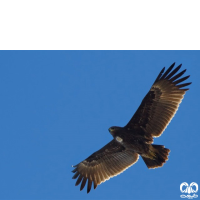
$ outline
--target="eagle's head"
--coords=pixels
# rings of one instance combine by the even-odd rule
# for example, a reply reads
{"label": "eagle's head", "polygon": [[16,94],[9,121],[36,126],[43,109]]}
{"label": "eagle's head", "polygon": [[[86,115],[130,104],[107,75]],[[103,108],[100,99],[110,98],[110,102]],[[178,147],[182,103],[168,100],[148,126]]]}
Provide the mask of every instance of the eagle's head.
{"label": "eagle's head", "polygon": [[118,131],[122,129],[122,128],[117,126],[113,126],[108,129],[111,134],[111,135],[115,136]]}

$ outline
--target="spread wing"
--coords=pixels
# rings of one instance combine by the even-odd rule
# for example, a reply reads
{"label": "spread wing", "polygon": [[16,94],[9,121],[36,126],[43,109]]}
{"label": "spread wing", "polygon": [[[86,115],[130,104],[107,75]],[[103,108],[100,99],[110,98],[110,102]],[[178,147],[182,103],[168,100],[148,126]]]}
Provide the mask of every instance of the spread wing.
{"label": "spread wing", "polygon": [[113,140],[110,142],[101,149],[97,151],[80,163],[78,165],[74,166],[75,168],[72,172],[76,173],[75,174],[72,179],[74,179],[78,178],[75,185],[79,185],[81,181],[82,181],[80,189],[81,191],[85,186],[86,182],[88,179],[87,192],[88,193],[91,191],[92,181],[94,185],[94,189],[100,184],[114,176],[118,175],[119,174],[135,163],[138,159],[139,155],[130,150],[126,150],[124,147],[114,140]]}
{"label": "spread wing", "polygon": [[159,137],[163,132],[175,114],[182,100],[185,93],[188,89],[182,88],[189,85],[192,83],[181,83],[190,77],[188,76],[180,78],[185,72],[187,70],[184,70],[179,73],[177,73],[181,66],[181,65],[172,70],[175,64],[174,62],[164,73],[165,68],[162,69],[155,81],[150,90],[144,98],[141,104],[136,112],[132,118],[126,126],[129,129],[136,129],[140,130],[140,133],[146,136],[149,136],[151,143],[153,140],[152,136]]}

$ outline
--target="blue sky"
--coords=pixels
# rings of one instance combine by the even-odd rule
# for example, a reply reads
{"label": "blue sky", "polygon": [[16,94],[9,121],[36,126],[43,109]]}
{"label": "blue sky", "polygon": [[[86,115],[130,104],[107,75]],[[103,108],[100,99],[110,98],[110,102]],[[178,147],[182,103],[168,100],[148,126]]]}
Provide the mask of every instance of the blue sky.
{"label": "blue sky", "polygon": [[[179,187],[182,182],[195,182],[200,184],[199,171],[200,167],[199,150],[200,142],[199,123],[200,99],[199,92],[200,84],[199,80],[200,74],[200,51],[0,51],[0,62],[1,122],[0,157],[1,161],[0,170],[0,199],[180,199],[181,193]],[[86,194],[86,189],[80,192],[73,179],[72,166],[83,160],[113,139],[107,129],[112,125],[123,126],[129,121],[162,68],[170,66],[175,61],[177,66],[182,63],[182,69],[187,69],[186,75],[191,75],[189,81],[193,82],[185,96],[175,116],[161,137],[154,140],[154,144],[162,144],[171,150],[168,162],[161,168],[149,170],[140,157],[137,163],[121,174],[98,186],[96,190],[91,190],[90,194]]]}

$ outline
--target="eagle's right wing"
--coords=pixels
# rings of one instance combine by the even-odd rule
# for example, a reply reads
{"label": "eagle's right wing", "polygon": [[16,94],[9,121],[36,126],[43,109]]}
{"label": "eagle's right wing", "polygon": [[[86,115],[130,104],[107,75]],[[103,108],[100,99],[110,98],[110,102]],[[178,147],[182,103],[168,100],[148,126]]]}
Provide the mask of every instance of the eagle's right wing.
{"label": "eagle's right wing", "polygon": [[72,179],[74,179],[78,178],[75,185],[79,185],[81,181],[82,181],[80,189],[81,191],[85,186],[86,182],[88,179],[87,192],[88,193],[91,191],[92,181],[94,185],[94,189],[100,184],[114,176],[118,175],[119,174],[135,163],[138,159],[139,155],[138,154],[131,151],[127,150],[121,145],[113,139],[113,140],[106,145],[101,149],[97,151],[80,163],[78,165],[74,166],[75,168],[72,172],[76,173],[75,174]]}

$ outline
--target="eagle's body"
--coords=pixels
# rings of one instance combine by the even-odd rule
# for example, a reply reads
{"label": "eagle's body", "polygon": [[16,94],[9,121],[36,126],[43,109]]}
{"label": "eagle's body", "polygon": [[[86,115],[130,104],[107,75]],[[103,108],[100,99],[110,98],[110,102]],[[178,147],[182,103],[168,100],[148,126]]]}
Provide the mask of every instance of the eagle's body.
{"label": "eagle's body", "polygon": [[148,168],[154,168],[161,167],[167,161],[170,150],[161,145],[157,145],[153,144],[153,137],[159,137],[163,132],[175,114],[182,99],[187,89],[182,88],[191,84],[191,83],[178,84],[190,77],[188,76],[180,78],[185,72],[185,70],[177,74],[178,70],[181,68],[181,64],[173,70],[175,63],[173,63],[164,74],[164,67],[159,74],[150,90],[144,98],[141,104],[136,112],[126,126],[122,127],[113,126],[109,128],[109,131],[113,137],[113,140],[99,150],[77,165],[73,171],[76,174],[72,177],[75,179],[77,178],[76,185],[81,184],[81,191],[84,187],[88,179],[87,192],[90,192],[92,184],[94,184],[94,189],[100,184],[110,178],[119,174],[135,163],[136,163],[140,154]]}
{"label": "eagle's body", "polygon": [[145,138],[139,134],[138,135],[137,130],[130,130],[127,128],[122,127],[118,127],[114,126],[116,127],[111,127],[109,130],[111,134],[118,143],[123,146],[127,149],[133,150],[134,148],[134,152],[138,153],[139,154],[144,154],[144,155],[148,154],[149,144],[150,142],[151,144],[151,140]]}

